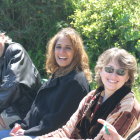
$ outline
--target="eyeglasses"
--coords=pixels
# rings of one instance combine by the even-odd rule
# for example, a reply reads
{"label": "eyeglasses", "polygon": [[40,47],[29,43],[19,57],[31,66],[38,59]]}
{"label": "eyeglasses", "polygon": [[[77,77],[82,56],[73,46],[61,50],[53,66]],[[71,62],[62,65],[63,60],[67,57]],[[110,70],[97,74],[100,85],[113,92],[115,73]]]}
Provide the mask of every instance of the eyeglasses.
{"label": "eyeglasses", "polygon": [[110,73],[114,73],[114,70],[116,74],[120,76],[124,76],[126,73],[125,69],[121,68],[119,69],[115,69],[111,66],[107,66],[104,68],[105,72]]}

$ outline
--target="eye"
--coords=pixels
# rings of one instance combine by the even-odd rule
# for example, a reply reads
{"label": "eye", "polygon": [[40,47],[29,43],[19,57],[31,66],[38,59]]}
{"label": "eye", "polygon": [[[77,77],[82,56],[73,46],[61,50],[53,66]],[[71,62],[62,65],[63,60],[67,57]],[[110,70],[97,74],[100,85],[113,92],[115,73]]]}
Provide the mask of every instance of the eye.
{"label": "eye", "polygon": [[125,70],[123,69],[118,69],[117,72],[117,74],[122,76],[125,75]]}
{"label": "eye", "polygon": [[113,73],[114,72],[114,68],[109,66],[106,66],[105,69],[105,71],[109,73]]}
{"label": "eye", "polygon": [[55,46],[55,49],[61,49],[61,46]]}
{"label": "eye", "polygon": [[72,50],[72,48],[71,47],[67,47],[64,49],[68,50]]}

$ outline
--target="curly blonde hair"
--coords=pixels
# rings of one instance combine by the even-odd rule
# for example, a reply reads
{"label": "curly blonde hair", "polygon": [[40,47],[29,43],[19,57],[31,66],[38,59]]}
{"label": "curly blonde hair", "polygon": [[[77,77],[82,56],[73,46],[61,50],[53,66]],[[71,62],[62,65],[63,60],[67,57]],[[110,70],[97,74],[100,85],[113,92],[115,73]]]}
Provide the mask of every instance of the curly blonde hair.
{"label": "curly blonde hair", "polygon": [[54,37],[52,37],[47,46],[46,63],[46,72],[49,73],[53,74],[54,73],[59,69],[59,66],[56,61],[54,51],[56,43],[59,39],[61,36],[65,36],[71,40],[74,51],[74,56],[72,60],[72,62],[69,67],[69,69],[73,70],[74,69],[84,72],[88,81],[91,82],[92,80],[92,78],[89,66],[89,60],[87,55],[84,49],[83,41],[82,40],[78,32],[76,32],[73,28],[69,27],[68,28],[64,28],[59,31]]}
{"label": "curly blonde hair", "polygon": [[99,57],[95,67],[95,78],[96,82],[100,85],[98,86],[103,86],[103,85],[100,75],[100,70],[110,62],[113,60],[119,64],[119,66],[123,67],[123,68],[128,70],[129,79],[125,84],[126,86],[130,86],[131,87],[134,82],[136,73],[137,73],[137,63],[135,57],[129,53],[125,50],[123,49],[117,48],[113,47],[115,48],[111,48],[102,53]]}

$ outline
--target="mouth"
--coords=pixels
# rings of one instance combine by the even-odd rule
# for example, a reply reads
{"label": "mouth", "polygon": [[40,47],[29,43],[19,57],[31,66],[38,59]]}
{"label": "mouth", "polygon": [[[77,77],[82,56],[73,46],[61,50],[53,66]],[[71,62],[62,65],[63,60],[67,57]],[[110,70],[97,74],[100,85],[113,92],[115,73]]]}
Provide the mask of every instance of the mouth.
{"label": "mouth", "polygon": [[69,58],[65,57],[59,57],[58,56],[59,60],[65,60]]}
{"label": "mouth", "polygon": [[118,82],[119,81],[113,80],[108,79],[108,82],[114,84]]}

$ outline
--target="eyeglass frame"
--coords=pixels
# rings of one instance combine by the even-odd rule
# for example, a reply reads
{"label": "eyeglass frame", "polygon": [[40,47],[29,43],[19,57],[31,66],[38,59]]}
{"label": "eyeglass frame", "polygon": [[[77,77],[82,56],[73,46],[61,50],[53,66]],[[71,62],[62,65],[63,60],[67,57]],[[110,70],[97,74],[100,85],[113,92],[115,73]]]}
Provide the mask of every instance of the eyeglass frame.
{"label": "eyeglass frame", "polygon": [[[104,69],[105,72],[110,73],[110,74],[115,72],[118,76],[124,76],[126,73],[126,69],[122,68],[116,69],[112,66],[105,66]],[[110,72],[108,68],[112,68],[110,70],[113,70],[111,71]],[[123,73],[122,74],[122,72],[123,72]]]}

